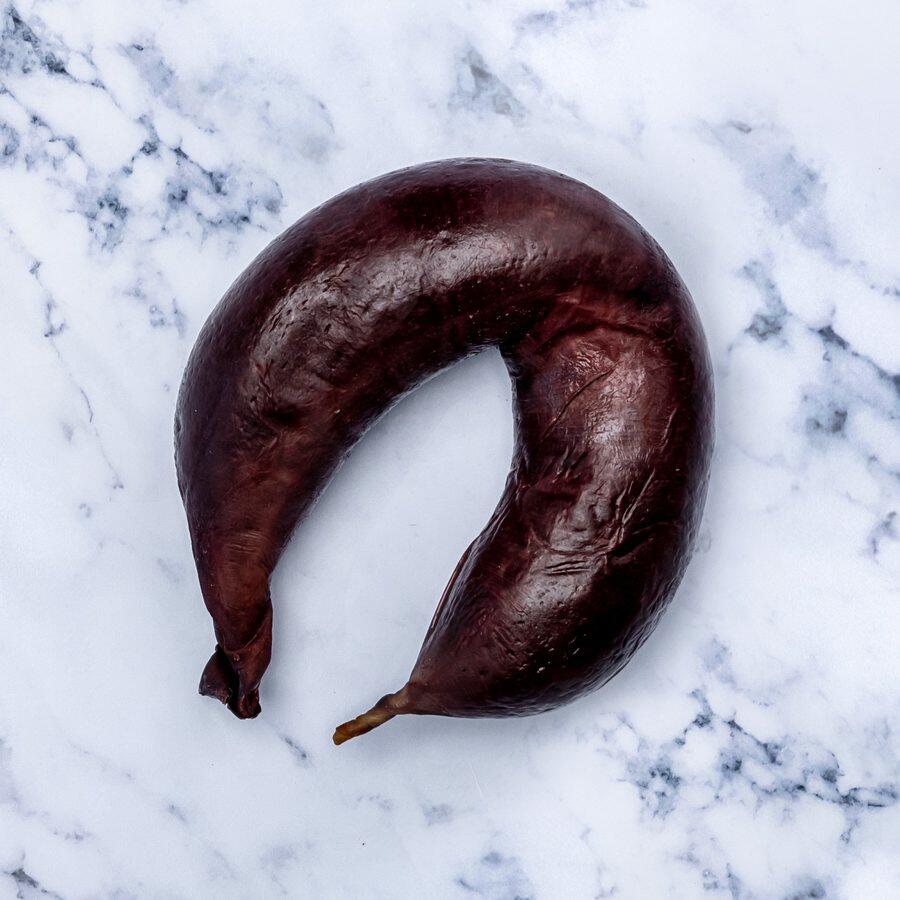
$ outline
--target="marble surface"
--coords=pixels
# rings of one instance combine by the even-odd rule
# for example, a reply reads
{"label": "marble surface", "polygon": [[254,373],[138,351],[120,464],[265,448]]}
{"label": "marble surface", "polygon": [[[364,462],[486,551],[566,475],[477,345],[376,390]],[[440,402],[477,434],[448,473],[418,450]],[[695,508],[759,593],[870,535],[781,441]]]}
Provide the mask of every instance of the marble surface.
{"label": "marble surface", "polygon": [[[0,898],[662,898],[890,898],[900,891],[898,588],[900,569],[900,235],[898,6],[890,3],[591,0],[226,2],[222,0],[16,0],[0,7],[0,614]],[[400,720],[336,750],[331,728],[405,680],[446,578],[500,495],[512,445],[509,387],[499,357],[489,353],[455,367],[407,399],[363,440],[294,540],[274,579],[278,635],[259,720],[240,722],[195,690],[214,638],[195,579],[172,463],[172,411],[183,366],[200,325],[230,281],[271,238],[315,204],[368,177],[422,160],[461,155],[505,156],[544,164],[591,183],[630,211],[665,247],[693,292],[707,332],[717,377],[718,443],[700,546],[663,624],[619,678],[595,694],[553,714],[513,721]]]}

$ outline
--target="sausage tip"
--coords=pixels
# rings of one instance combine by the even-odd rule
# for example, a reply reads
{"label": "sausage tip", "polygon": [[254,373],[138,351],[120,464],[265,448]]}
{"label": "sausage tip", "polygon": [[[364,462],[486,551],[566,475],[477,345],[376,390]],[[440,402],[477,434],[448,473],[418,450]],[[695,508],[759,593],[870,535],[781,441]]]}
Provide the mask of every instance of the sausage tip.
{"label": "sausage tip", "polygon": [[201,695],[215,698],[230,709],[236,717],[243,719],[254,718],[261,713],[258,688],[241,690],[238,677],[230,665],[222,648],[218,646],[206,666],[201,677],[198,690]]}
{"label": "sausage tip", "polygon": [[338,726],[333,735],[333,741],[335,745],[339,745],[353,738],[366,733],[378,727],[396,716],[413,711],[410,707],[409,688],[408,685],[396,693],[385,695],[368,711]]}

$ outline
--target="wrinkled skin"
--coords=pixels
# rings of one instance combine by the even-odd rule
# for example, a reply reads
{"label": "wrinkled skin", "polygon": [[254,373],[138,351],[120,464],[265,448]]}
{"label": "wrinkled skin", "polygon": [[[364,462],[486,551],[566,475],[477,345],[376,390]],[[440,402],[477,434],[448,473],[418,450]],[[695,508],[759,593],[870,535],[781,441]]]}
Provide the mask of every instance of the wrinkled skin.
{"label": "wrinkled skin", "polygon": [[345,455],[376,417],[424,379],[479,348],[499,346],[513,382],[516,440],[512,471],[493,517],[461,559],[434,616],[407,686],[336,732],[337,743],[401,713],[484,716],[532,714],[567,702],[613,677],[647,637],[682,577],[703,506],[712,444],[712,381],[705,341],[689,294],[662,250],[626,213],[591,188],[551,171],[510,161],[463,159],[432,163],[392,173],[351,189],[312,211],[269,245],[231,287],[203,328],[186,369],[176,420],[176,462],[203,594],[219,643],[202,676],[200,692],[220,699],[240,718],[259,714],[258,685],[270,660],[272,615],[268,580],[295,526]]}

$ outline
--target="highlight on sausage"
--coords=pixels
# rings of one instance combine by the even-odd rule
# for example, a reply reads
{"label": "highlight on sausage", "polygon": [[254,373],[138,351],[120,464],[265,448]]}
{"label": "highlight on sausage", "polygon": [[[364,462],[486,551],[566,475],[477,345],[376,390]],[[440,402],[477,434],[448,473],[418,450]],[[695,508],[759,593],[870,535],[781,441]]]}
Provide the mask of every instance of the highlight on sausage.
{"label": "highlight on sausage", "polygon": [[604,683],[620,670],[649,634],[684,574],[705,498],[713,439],[713,389],[707,349],[689,293],[662,250],[635,221],[606,197],[578,181],[539,167],[503,160],[458,158],[404,169],[356,186],[315,209],[274,240],[233,284],[203,327],[186,368],[176,415],[176,462],[202,594],[215,626],[217,646],[200,679],[200,693],[217,698],[243,719],[259,714],[259,684],[271,658],[272,612],[268,580],[293,530],[344,456],[377,416],[424,379],[481,347],[499,347],[512,379],[516,438],[512,468],[496,511],[458,563],[435,613],[407,685],[334,732],[338,744],[402,713],[474,717],[530,714],[556,707]]}

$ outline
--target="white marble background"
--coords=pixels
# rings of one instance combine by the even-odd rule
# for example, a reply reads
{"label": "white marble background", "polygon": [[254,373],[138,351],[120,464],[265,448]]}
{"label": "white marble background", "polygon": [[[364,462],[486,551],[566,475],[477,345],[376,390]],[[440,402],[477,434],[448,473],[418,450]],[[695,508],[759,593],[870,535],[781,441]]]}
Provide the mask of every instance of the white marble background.
{"label": "white marble background", "polygon": [[[900,67],[897,50],[900,8],[887,0],[740,3],[708,0],[393,0],[258,0],[2,0],[0,16],[0,898],[694,898],[896,898],[900,892],[898,588],[900,581]],[[515,721],[399,720],[338,750],[329,743],[332,727],[404,681],[446,578],[498,498],[512,449],[509,391],[499,357],[488,354],[456,367],[408,399],[364,439],[295,540],[276,575],[277,642],[259,720],[240,722],[195,690],[214,638],[197,587],[172,467],[172,418],[181,371],[198,329],[226,286],[272,237],[312,206],[365,178],[418,161],[457,155],[505,156],[545,164],[593,184],[634,214],[667,249],[695,296],[709,337],[718,385],[718,447],[700,548],[669,614],[626,671],[604,690],[556,713]]]}

